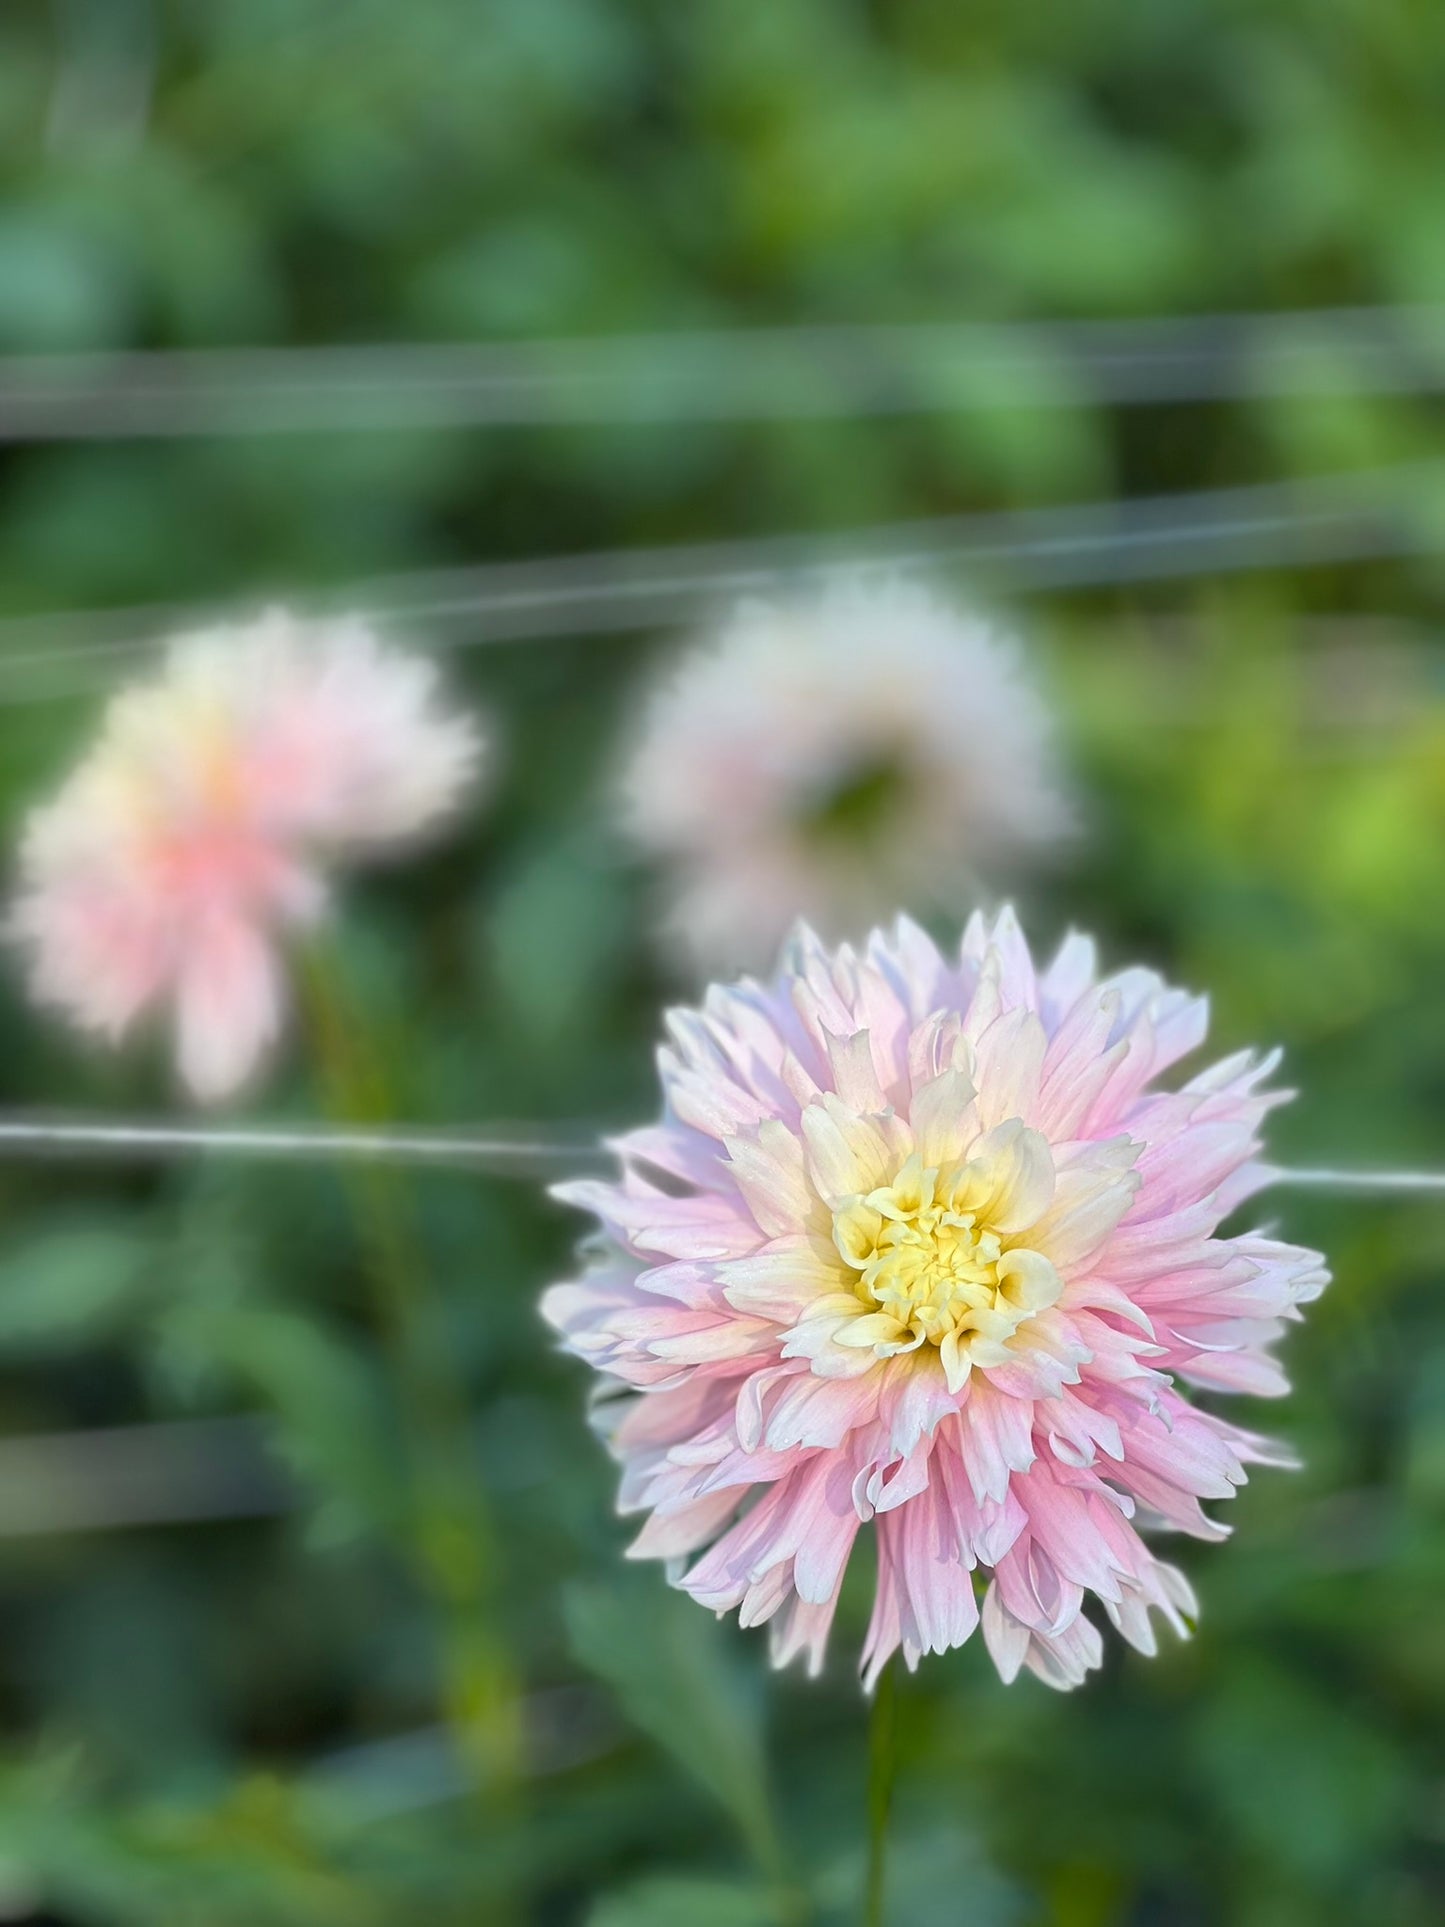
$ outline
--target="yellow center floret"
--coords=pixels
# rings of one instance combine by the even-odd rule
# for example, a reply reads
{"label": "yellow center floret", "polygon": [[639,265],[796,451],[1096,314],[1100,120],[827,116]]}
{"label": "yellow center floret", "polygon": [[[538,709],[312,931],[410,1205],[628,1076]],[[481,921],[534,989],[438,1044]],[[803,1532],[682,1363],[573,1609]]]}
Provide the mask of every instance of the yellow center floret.
{"label": "yellow center floret", "polygon": [[1003,1200],[976,1163],[958,1162],[941,1169],[926,1167],[916,1153],[902,1166],[891,1184],[840,1202],[833,1215],[833,1239],[840,1256],[855,1275],[851,1286],[861,1309],[836,1332],[836,1343],[868,1348],[881,1358],[932,1344],[938,1347],[950,1389],[959,1389],[974,1365],[1002,1364],[1008,1358],[1007,1342],[1032,1314],[1057,1302],[1063,1284],[1049,1259],[991,1221]]}

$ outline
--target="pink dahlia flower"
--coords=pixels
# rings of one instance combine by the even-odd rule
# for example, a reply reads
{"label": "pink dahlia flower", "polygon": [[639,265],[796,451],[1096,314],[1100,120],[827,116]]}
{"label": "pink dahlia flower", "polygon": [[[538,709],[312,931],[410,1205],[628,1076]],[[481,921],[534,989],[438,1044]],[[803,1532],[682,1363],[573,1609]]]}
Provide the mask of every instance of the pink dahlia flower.
{"label": "pink dahlia flower", "polygon": [[976,878],[1053,850],[1073,826],[1049,714],[1013,637],[917,586],[896,582],[841,584],[793,601],[744,603],[716,633],[669,670],[652,696],[624,780],[624,827],[637,847],[666,868],[669,934],[695,959],[726,969],[766,965],[799,915],[833,938],[858,934],[901,902],[917,906],[965,901]]}
{"label": "pink dahlia flower", "polygon": [[240,1085],[279,1026],[285,997],[275,938],[282,928],[315,919],[323,904],[325,867],[403,843],[451,809],[476,770],[481,746],[473,721],[444,709],[432,664],[384,650],[361,622],[349,619],[303,625],[276,611],[249,627],[177,639],[158,678],[119,694],[109,709],[100,739],[53,801],[31,815],[21,847],[21,884],[10,927],[31,953],[33,993],[68,1012],[80,1026],[116,1040],[148,1008],[172,1004],[181,1074],[197,1097],[219,1099]]}
{"label": "pink dahlia flower", "polygon": [[543,1309],[568,1346],[605,1376],[601,1421],[623,1469],[621,1507],[648,1515],[632,1552],[672,1560],[679,1584],[705,1605],[771,1624],[775,1662],[803,1653],[817,1670],[855,1538],[869,1524],[876,1536],[878,1584],[864,1656],[868,1684],[900,1645],[908,1664],[966,1641],[978,1624],[1005,1680],[1026,1665],[1055,1687],[1074,1686],[1102,1657],[1099,1631],[1083,1610],[1091,1593],[1128,1642],[1154,1652],[1153,1610],[1183,1634],[1196,1605],[1184,1575],[1155,1556],[1140,1528],[1223,1537],[1200,1503],[1230,1497],[1250,1462],[1286,1463],[1270,1443],[1191,1403],[1185,1388],[1273,1395],[1286,1390],[1269,1345],[1328,1278],[1319,1255],[1257,1233],[1220,1237],[1218,1224],[1269,1175],[1255,1159],[1271,1060],[1236,1055],[1171,1091],[1155,1080],[1205,1037],[1206,1005],[1139,968],[1098,980],[1092,943],[1074,934],[1047,968],[1037,969],[1011,910],[990,924],[974,916],[955,962],[907,920],[857,953],[799,934],[774,982],[710,990],[701,1009],[673,1012],[660,1065],[667,1100],[661,1124],[620,1139],[621,1181],[569,1184],[559,1195],[595,1213],[606,1230],[581,1280],[552,1288]]}

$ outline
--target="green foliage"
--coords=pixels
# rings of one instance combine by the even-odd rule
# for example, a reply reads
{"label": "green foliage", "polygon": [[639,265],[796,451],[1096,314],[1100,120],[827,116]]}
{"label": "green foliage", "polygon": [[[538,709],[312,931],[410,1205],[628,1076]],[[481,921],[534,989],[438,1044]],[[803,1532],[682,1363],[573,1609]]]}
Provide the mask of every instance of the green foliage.
{"label": "green foliage", "polygon": [[23,1227],[14,1228],[14,1245],[0,1259],[0,1354],[17,1365],[104,1343],[137,1323],[142,1308],[153,1299],[152,1269],[159,1254],[156,1241],[127,1215],[94,1213],[87,1222],[82,1214],[42,1224],[27,1237]]}
{"label": "green foliage", "polygon": [[652,1737],[732,1815],[743,1837],[765,1867],[776,1862],[778,1850],[770,1801],[760,1701],[756,1680],[743,1671],[729,1652],[723,1630],[679,1595],[667,1593],[654,1573],[646,1585],[619,1578],[574,1589],[568,1596],[567,1618],[576,1657],[615,1689],[632,1723]]}
{"label": "green foliage", "polygon": [[[840,1927],[855,1920],[863,1843],[863,1712],[853,1671],[867,1586],[850,1584],[824,1678],[774,1680],[758,1633],[738,1635],[622,1562],[611,1467],[585,1422],[583,1374],[555,1356],[534,1300],[567,1266],[577,1223],[525,1184],[442,1170],[408,1176],[359,1229],[342,1173],[209,1162],[171,1165],[0,1163],[0,1607],[0,1916],[38,1927],[753,1927]],[[0,11],[0,352],[576,336],[794,322],[1044,320],[1440,300],[1445,21],[1419,0],[1178,0],[1166,6],[614,0],[211,0],[24,0]],[[1332,1254],[1338,1282],[1287,1346],[1295,1393],[1259,1423],[1289,1436],[1306,1469],[1261,1475],[1235,1505],[1231,1543],[1183,1554],[1203,1600],[1197,1638],[1150,1661],[1120,1652],[1080,1696],[998,1685],[976,1645],[906,1680],[889,1910],[906,1927],[1426,1927],[1441,1916],[1445,1703],[1445,1215],[1438,1202],[1280,1194],[1267,1211]],[[1438,560],[1093,591],[1012,609],[1046,662],[1088,817],[1080,848],[1023,902],[1041,941],[1073,920],[1211,993],[1219,1049],[1280,1040],[1302,1100],[1275,1120],[1271,1150],[1298,1163],[1445,1165],[1445,704]],[[1002,374],[923,358],[902,374],[921,406],[882,418],[673,423],[637,388],[628,420],[0,447],[0,615],[349,588],[391,572],[1213,486],[1434,458],[1439,402],[1353,389],[1362,357],[1332,350],[1324,390],[1132,410],[1105,407],[1051,358]],[[651,882],[610,845],[605,796],[659,640],[637,633],[480,648],[463,615],[438,630],[458,692],[493,714],[502,748],[491,797],[457,838],[346,890],[336,949],[397,1115],[419,1122],[622,1122],[651,1112],[658,1008],[688,993],[650,941]],[[0,625],[0,792],[10,830],[94,728],[109,665]],[[0,1000],[6,1108],[124,1114],[174,1103],[158,1040],[97,1056],[29,1009],[13,979]],[[374,1258],[399,1223],[426,1288],[397,1326],[378,1304]],[[256,1109],[305,1121],[324,1103],[297,1033]],[[1438,531],[1441,489],[1421,479],[1410,511]]]}
{"label": "green foliage", "polygon": [[767,1894],[716,1882],[659,1876],[642,1881],[600,1902],[589,1917],[588,1927],[671,1927],[684,1920],[696,1927],[768,1927],[775,1918]]}

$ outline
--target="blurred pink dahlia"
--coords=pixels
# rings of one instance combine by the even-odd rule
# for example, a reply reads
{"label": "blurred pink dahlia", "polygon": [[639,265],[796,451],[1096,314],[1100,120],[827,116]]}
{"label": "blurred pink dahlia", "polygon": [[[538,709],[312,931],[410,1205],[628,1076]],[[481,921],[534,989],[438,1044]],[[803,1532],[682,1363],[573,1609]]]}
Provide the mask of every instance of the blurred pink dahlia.
{"label": "blurred pink dahlia", "polygon": [[481,746],[474,723],[442,705],[432,664],[384,650],[363,623],[351,618],[305,625],[274,611],[250,626],[194,634],[174,641],[161,675],[114,698],[99,740],[52,801],[32,814],[24,832],[11,930],[30,952],[32,989],[38,1000],[61,1007],[81,1026],[117,1040],[146,1009],[172,1002],[180,1073],[197,1097],[219,1099],[240,1085],[279,1026],[285,999],[275,940],[280,928],[314,920],[324,904],[323,870],[329,864],[403,843],[451,809],[477,769]]}
{"label": "blurred pink dahlia", "polygon": [[621,1181],[570,1183],[558,1195],[596,1214],[605,1229],[580,1280],[551,1288],[543,1310],[568,1347],[604,1375],[600,1420],[623,1469],[621,1508],[649,1514],[632,1552],[672,1560],[677,1583],[705,1605],[771,1626],[775,1662],[803,1653],[817,1670],[856,1535],[873,1524],[878,1586],[863,1658],[868,1685],[900,1645],[908,1664],[966,1641],[977,1624],[1005,1680],[1026,1665],[1054,1687],[1074,1686],[1101,1658],[1101,1635],[1083,1611],[1091,1592],[1128,1642],[1154,1652],[1153,1608],[1182,1635],[1196,1604],[1184,1575],[1153,1555],[1141,1526],[1222,1538],[1200,1501],[1230,1497],[1249,1462],[1288,1463],[1269,1442],[1189,1403],[1184,1387],[1275,1396],[1287,1388],[1268,1346],[1328,1280],[1319,1254],[1255,1233],[1219,1237],[1219,1222],[1268,1179],[1255,1133],[1279,1095],[1260,1089],[1276,1060],[1237,1055],[1170,1092],[1154,1080],[1205,1037],[1207,1005],[1138,968],[1099,981],[1092,942],[1072,934],[1047,969],[1038,969],[1010,910],[990,924],[975,915],[953,962],[906,919],[858,953],[797,934],[773,983],[710,989],[701,1009],[673,1012],[661,1060],[663,1120],[618,1141]]}
{"label": "blurred pink dahlia", "polygon": [[1056,846],[1072,827],[1048,712],[1014,638],[914,585],[842,583],[796,601],[743,604],[720,630],[668,671],[651,698],[624,780],[624,827],[636,846],[668,868],[668,933],[694,958],[726,969],[764,965],[800,914],[830,937],[858,934],[897,906],[956,903],[983,874]]}

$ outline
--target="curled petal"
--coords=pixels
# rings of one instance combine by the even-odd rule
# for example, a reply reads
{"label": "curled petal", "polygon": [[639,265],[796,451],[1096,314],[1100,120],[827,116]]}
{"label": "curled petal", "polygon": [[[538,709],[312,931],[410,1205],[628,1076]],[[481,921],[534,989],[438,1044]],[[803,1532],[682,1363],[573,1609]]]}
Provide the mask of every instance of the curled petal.
{"label": "curled petal", "polygon": [[596,1419],[623,1466],[621,1506],[648,1514],[635,1552],[692,1564],[680,1582],[704,1604],[771,1627],[774,1658],[820,1665],[846,1565],[861,1531],[877,1544],[877,1586],[863,1653],[865,1687],[895,1651],[910,1667],[969,1638],[976,1624],[1006,1680],[1027,1669],[1055,1689],[1077,1686],[1103,1653],[1089,1600],[1137,1651],[1154,1652],[1160,1622],[1186,1635],[1197,1607],[1182,1575],[1155,1559],[1142,1534],[1166,1527],[1214,1540],[1224,1531],[1204,1510],[1234,1493],[1251,1465],[1288,1462],[1278,1446],[1191,1406],[1185,1384],[1270,1394],[1284,1383],[1270,1349],[1327,1278],[1319,1256],[1258,1234],[1220,1235],[1221,1220],[1257,1179],[1262,1067],[1237,1060],[1175,1092],[1152,1087],[1156,1072],[1197,1041],[1204,1008],[1139,969],[1098,985],[1088,941],[1071,939],[1049,971],[1036,973],[1015,920],[974,918],[953,961],[911,925],[834,952],[802,930],[775,983],[709,995],[703,1012],[673,1016],[668,1109],[656,1134],[628,1139],[621,1182],[565,1189],[603,1222],[601,1247],[583,1278],[549,1292],[543,1309],[569,1346],[613,1386]]}

